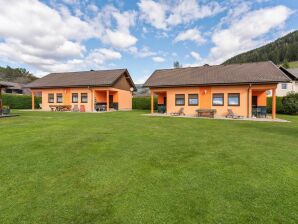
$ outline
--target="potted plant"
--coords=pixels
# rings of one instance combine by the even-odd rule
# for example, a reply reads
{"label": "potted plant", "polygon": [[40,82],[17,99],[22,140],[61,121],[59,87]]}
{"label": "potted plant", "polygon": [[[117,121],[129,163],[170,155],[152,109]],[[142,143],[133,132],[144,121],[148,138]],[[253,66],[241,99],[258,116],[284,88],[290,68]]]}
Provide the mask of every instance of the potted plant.
{"label": "potted plant", "polygon": [[5,106],[4,104],[2,112],[4,114],[9,114],[10,113],[10,109],[9,106]]}

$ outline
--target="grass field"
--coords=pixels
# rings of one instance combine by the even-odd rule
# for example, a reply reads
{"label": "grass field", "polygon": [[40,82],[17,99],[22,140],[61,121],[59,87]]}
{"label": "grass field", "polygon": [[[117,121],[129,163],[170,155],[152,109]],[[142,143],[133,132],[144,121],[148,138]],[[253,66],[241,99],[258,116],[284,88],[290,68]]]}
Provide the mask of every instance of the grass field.
{"label": "grass field", "polygon": [[143,111],[96,114],[45,112],[20,112],[20,117],[0,119],[0,223],[117,223],[298,223],[298,116],[278,116],[293,121],[289,123],[275,123],[158,117],[142,117]]}

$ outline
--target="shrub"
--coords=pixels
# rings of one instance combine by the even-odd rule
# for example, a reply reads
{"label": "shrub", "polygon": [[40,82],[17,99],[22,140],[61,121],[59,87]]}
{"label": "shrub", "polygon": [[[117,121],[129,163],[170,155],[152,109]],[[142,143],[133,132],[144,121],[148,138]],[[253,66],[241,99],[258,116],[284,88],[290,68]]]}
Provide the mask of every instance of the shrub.
{"label": "shrub", "polygon": [[[276,113],[283,113],[283,109],[282,100],[283,97],[276,97]],[[270,113],[272,112],[272,97],[267,97],[267,112]]]}
{"label": "shrub", "polygon": [[[133,97],[132,103],[132,107],[133,109],[150,110],[151,108],[151,97]],[[156,111],[157,107],[157,97],[155,97],[154,102],[154,108]]]}
{"label": "shrub", "polygon": [[298,93],[292,92],[290,93],[288,93],[282,100],[283,112],[287,114],[297,114],[298,112]]}
{"label": "shrub", "polygon": [[[2,95],[3,101],[3,105],[7,105],[8,106],[12,109],[31,109],[32,107],[32,99],[31,95],[27,95],[9,94],[4,94]],[[41,97],[39,97],[35,96],[35,108],[39,108],[38,107],[41,102]]]}

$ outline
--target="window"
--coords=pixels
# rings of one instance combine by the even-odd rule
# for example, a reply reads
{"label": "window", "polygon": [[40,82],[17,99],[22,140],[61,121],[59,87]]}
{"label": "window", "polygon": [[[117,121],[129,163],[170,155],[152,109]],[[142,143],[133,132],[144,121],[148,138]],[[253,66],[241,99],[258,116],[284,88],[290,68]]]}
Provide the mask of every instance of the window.
{"label": "window", "polygon": [[238,93],[229,93],[228,96],[228,105],[231,106],[240,106],[240,94]]}
{"label": "window", "polygon": [[175,97],[175,102],[176,106],[180,106],[185,105],[185,95],[183,94],[176,94]]}
{"label": "window", "polygon": [[61,93],[57,93],[56,97],[57,99],[57,103],[63,103],[63,97]]}
{"label": "window", "polygon": [[88,101],[88,94],[86,93],[81,93],[81,103],[87,103]]}
{"label": "window", "polygon": [[72,103],[78,103],[78,93],[72,93]]}
{"label": "window", "polygon": [[50,93],[49,95],[48,93],[48,103],[54,103],[54,94]]}
{"label": "window", "polygon": [[287,83],[282,83],[282,89],[287,89]]}
{"label": "window", "polygon": [[212,102],[213,106],[223,106],[224,104],[224,94],[222,93],[215,93],[217,94],[213,94],[213,97]]}
{"label": "window", "polygon": [[188,105],[191,106],[197,106],[198,104],[198,94],[189,94],[188,97]]}

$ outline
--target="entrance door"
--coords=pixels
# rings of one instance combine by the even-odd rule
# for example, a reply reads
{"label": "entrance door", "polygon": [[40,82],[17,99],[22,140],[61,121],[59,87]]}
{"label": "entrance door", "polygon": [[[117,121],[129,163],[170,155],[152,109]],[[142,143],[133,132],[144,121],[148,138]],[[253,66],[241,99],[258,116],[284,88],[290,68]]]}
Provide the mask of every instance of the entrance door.
{"label": "entrance door", "polygon": [[111,108],[113,104],[113,95],[109,95],[109,108]]}

